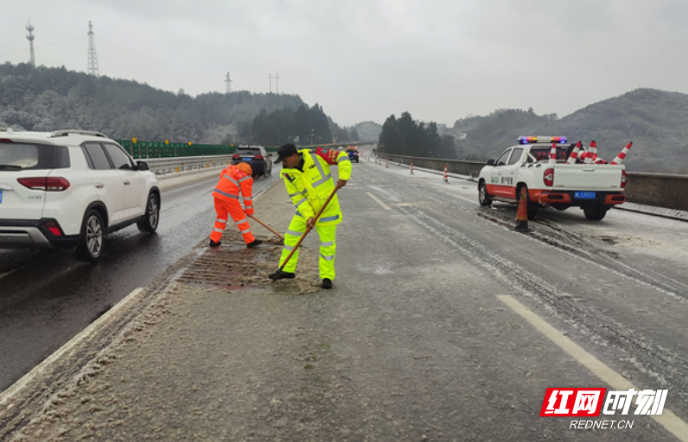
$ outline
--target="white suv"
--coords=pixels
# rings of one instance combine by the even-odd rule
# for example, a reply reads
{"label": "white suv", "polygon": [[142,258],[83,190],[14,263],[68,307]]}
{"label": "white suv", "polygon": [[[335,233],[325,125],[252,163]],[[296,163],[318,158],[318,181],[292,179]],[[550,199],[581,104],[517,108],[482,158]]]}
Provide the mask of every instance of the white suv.
{"label": "white suv", "polygon": [[135,162],[119,144],[102,134],[95,132],[75,130],[64,130],[53,132],[10,132],[0,132],[0,248],[35,247],[76,247],[77,255],[86,260],[95,261],[102,255],[105,234],[136,223],[140,231],[151,233],[157,229],[160,211],[160,192],[156,178],[145,162]]}

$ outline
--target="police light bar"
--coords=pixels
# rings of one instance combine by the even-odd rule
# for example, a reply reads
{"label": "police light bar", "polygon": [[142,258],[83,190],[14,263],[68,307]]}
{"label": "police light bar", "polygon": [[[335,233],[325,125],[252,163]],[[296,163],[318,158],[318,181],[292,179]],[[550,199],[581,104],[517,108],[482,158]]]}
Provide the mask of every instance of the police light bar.
{"label": "police light bar", "polygon": [[560,136],[555,137],[539,136],[522,136],[518,138],[519,144],[524,144],[547,143],[552,143],[565,144],[567,141],[566,137]]}

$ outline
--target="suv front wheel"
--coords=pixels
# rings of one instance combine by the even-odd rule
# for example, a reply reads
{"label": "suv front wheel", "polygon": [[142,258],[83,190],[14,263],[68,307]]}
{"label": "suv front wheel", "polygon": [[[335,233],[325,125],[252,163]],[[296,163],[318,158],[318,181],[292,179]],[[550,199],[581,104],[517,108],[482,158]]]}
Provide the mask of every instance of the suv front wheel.
{"label": "suv front wheel", "polygon": [[148,198],[146,207],[146,211],[143,219],[137,222],[137,226],[140,231],[144,233],[152,233],[156,231],[159,222],[160,208],[159,200],[156,194],[151,193]]}
{"label": "suv front wheel", "polygon": [[79,244],[77,248],[77,254],[81,259],[92,262],[96,262],[102,254],[104,243],[105,228],[102,217],[97,210],[90,210],[86,215],[83,221]]}

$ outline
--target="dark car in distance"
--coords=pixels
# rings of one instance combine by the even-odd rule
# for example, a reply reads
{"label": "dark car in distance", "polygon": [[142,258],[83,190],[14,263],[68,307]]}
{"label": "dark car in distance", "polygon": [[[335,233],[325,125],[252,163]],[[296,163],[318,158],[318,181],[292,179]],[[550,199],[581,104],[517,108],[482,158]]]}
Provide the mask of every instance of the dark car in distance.
{"label": "dark car in distance", "polygon": [[259,161],[263,163],[266,176],[270,176],[272,171],[272,162],[271,158],[272,154],[267,153],[264,147],[260,146],[238,146],[232,157],[231,164],[235,165],[243,162],[250,163],[253,161]]}
{"label": "dark car in distance", "polygon": [[347,151],[347,153],[351,161],[359,162],[359,153],[356,147],[354,146],[348,146]]}

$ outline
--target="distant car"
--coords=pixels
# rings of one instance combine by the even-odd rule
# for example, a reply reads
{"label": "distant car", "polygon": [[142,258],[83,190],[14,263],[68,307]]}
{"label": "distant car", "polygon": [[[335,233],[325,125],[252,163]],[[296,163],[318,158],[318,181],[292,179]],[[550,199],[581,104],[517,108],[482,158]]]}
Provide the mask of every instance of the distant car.
{"label": "distant car", "polygon": [[94,262],[103,254],[105,234],[136,223],[141,232],[152,233],[157,229],[160,215],[160,192],[156,178],[144,161],[135,162],[121,146],[101,133],[76,130],[62,130],[54,132],[0,132],[0,248],[50,248],[75,247],[80,258]]}
{"label": "distant car", "polygon": [[243,162],[250,163],[253,161],[260,161],[263,163],[266,176],[270,176],[272,171],[272,162],[271,158],[272,154],[268,154],[263,146],[238,146],[232,157],[231,164],[235,165]]}
{"label": "distant car", "polygon": [[356,147],[354,146],[349,146],[347,149],[347,153],[351,161],[359,162],[359,153]]}

